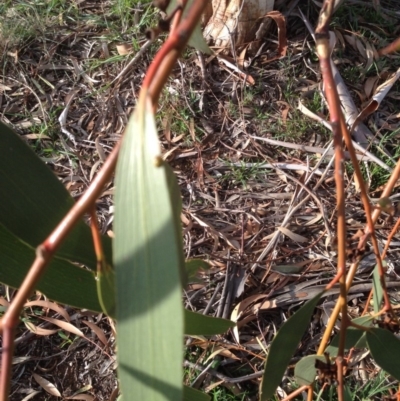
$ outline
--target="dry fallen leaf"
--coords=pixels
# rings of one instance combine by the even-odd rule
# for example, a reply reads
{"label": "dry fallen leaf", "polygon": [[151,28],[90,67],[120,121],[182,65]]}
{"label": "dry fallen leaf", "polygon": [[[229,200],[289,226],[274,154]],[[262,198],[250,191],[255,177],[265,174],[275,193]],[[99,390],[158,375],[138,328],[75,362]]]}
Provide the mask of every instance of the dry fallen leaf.
{"label": "dry fallen leaf", "polygon": [[130,44],[124,43],[126,44],[122,44],[116,45],[117,51],[119,55],[125,55],[129,54],[132,50],[132,44]]}
{"label": "dry fallen leaf", "polygon": [[30,322],[25,321],[24,323],[28,330],[37,335],[44,336],[48,336],[54,334],[59,330],[57,329],[45,329],[37,326]]}
{"label": "dry fallen leaf", "polygon": [[20,400],[23,401],[27,401],[34,397],[36,395],[40,393],[40,391],[32,390],[29,394],[22,399]]}
{"label": "dry fallen leaf", "polygon": [[[262,298],[264,298],[267,296],[264,294],[260,294],[256,295],[253,295],[245,299],[237,304],[233,310],[231,314],[230,320],[231,320],[237,323],[239,319],[240,319],[242,315],[249,306],[257,301]],[[239,326],[237,325],[233,327],[233,335],[235,338],[238,344],[240,343],[239,330]]]}
{"label": "dry fallen leaf", "polygon": [[44,378],[39,375],[35,373],[33,373],[33,376],[36,382],[47,392],[52,395],[57,397],[61,397],[61,393],[59,391],[55,386],[55,385],[50,382]]}
{"label": "dry fallen leaf", "polygon": [[37,306],[45,308],[51,309],[62,316],[66,320],[69,322],[70,320],[69,314],[66,311],[66,310],[54,302],[42,300],[35,300],[37,301],[33,301],[27,302],[24,306],[24,307],[28,307]]}
{"label": "dry fallen leaf", "polygon": [[53,318],[45,317],[42,316],[41,319],[45,320],[59,327],[64,330],[81,337],[86,338],[81,330],[80,330],[76,327],[70,323],[62,321],[58,319]]}
{"label": "dry fallen leaf", "polygon": [[0,305],[6,307],[6,308],[9,307],[10,303],[5,299],[6,298],[0,297]]}
{"label": "dry fallen leaf", "polygon": [[75,400],[92,401],[93,401],[95,397],[91,395],[87,394],[79,394],[69,397],[63,397],[66,399]]}
{"label": "dry fallen leaf", "polygon": [[91,322],[83,320],[82,319],[82,323],[86,324],[97,336],[104,345],[107,346],[108,342],[106,337],[102,329],[95,324]]}
{"label": "dry fallen leaf", "polygon": [[383,100],[397,80],[400,78],[400,67],[388,80],[387,80],[376,89],[375,93],[370,101],[357,116],[357,117],[353,123],[351,129],[352,133],[356,127],[370,115],[377,110]]}
{"label": "dry fallen leaf", "polygon": [[214,347],[214,352],[206,359],[205,363],[207,363],[212,360],[212,359],[218,355],[224,356],[224,357],[236,360],[240,360],[240,358],[236,356],[233,352],[229,351],[229,349],[224,347]]}
{"label": "dry fallen leaf", "polygon": [[296,242],[307,242],[310,240],[305,237],[294,233],[290,230],[284,227],[278,227],[278,230],[291,239]]}

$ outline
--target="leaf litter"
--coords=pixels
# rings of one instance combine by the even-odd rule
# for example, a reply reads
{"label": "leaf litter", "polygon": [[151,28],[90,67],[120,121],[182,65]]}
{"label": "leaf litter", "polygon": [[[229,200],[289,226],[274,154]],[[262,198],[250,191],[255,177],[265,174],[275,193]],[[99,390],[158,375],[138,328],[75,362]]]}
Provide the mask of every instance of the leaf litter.
{"label": "leaf litter", "polygon": [[[323,92],[319,90],[319,68],[312,50],[314,45],[295,9],[286,18],[285,36],[281,11],[276,14],[279,31],[273,28],[259,53],[251,60],[245,51],[236,59],[221,55],[204,60],[197,52],[183,58],[167,85],[169,90],[161,101],[159,132],[164,154],[178,178],[183,197],[182,219],[186,257],[206,260],[212,268],[200,273],[202,282],[189,284],[184,293],[185,307],[214,316],[229,315],[238,325],[224,336],[187,340],[186,364],[189,369],[186,384],[212,360],[220,363],[221,367],[207,370],[196,385],[208,389],[219,383],[230,383],[231,392],[257,391],[265,355],[275,334],[297,307],[313,297],[335,273],[335,200],[329,126]],[[100,25],[64,20],[65,24],[54,32],[54,37],[49,33],[7,48],[2,57],[4,75],[0,75],[0,108],[2,121],[14,127],[64,183],[74,197],[79,197],[121,134],[135,105],[143,74],[160,42],[147,41],[140,29],[130,31],[138,43],[129,55],[120,55],[111,37],[104,36]],[[55,331],[53,322],[63,320],[63,330],[75,332],[63,339],[57,333],[40,336],[20,326],[16,344],[15,369],[11,400],[24,398],[45,399],[42,390],[53,388],[68,399],[107,399],[116,389],[115,363],[101,349],[113,352],[115,333],[104,316],[60,307],[42,297],[26,305],[25,311],[41,310],[45,320],[29,315],[28,327]],[[371,36],[364,35],[362,15],[353,16],[361,26],[358,32],[339,25],[334,28],[338,41],[332,56],[342,103],[350,126],[360,116],[354,130],[361,149],[359,154],[369,172],[377,162],[383,169],[393,167],[386,153],[395,158],[400,115],[396,106],[398,86],[390,77],[398,67],[382,67],[376,59],[377,50],[396,42],[393,36],[382,42],[379,27],[369,27]],[[350,237],[363,227],[365,221],[350,169],[345,171],[348,188],[347,224]],[[364,265],[351,292],[357,295],[351,302],[353,318],[361,314],[372,282],[368,278],[375,266],[372,260]],[[325,324],[318,307],[296,354],[313,353]],[[98,203],[99,222],[103,232],[112,232],[113,186],[111,181]],[[114,17],[107,2],[79,2],[80,11],[91,18],[103,15]],[[391,227],[390,216],[385,216],[377,223],[377,233],[382,247]],[[387,255],[389,262],[397,259],[399,242],[395,237]],[[383,153],[377,153],[376,138],[392,137]],[[388,276],[392,297],[397,297],[395,276]],[[335,287],[320,302],[329,302],[338,295]],[[291,392],[289,381],[285,378],[281,391]],[[358,69],[357,79],[347,76],[350,68]],[[10,297],[5,294],[1,306],[7,307]],[[310,113],[297,110],[298,100]],[[366,113],[362,111],[369,99],[373,104]],[[148,6],[138,6],[140,16]],[[304,188],[312,191],[320,205]],[[32,377],[43,377],[41,383]],[[76,393],[86,387],[85,393]]]}

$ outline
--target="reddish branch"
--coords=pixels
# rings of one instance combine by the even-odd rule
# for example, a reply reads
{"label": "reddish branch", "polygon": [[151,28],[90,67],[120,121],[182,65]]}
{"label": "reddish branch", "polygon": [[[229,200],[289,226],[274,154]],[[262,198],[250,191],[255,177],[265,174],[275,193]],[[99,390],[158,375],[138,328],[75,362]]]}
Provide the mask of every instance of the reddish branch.
{"label": "reddish branch", "polygon": [[[359,248],[363,248],[368,238],[371,238],[375,255],[384,296],[384,311],[391,311],[391,304],[386,289],[382,260],[375,234],[374,225],[381,210],[377,210],[372,213],[372,209],[352,142],[351,137],[343,116],[337,91],[331,68],[329,41],[329,21],[332,15],[334,4],[334,0],[325,0],[321,11],[316,33],[317,50],[330,114],[335,150],[335,178],[337,191],[338,247],[337,275],[326,288],[330,288],[339,280],[340,288],[340,296],[335,309],[336,315],[331,317],[333,324],[336,319],[338,312],[342,311],[342,318],[337,362],[338,388],[338,397],[340,401],[344,399],[343,368],[342,364],[344,352],[346,330],[350,323],[347,313],[347,289],[351,283],[346,282],[346,234],[344,196],[343,165],[343,158],[342,137],[349,151],[357,179],[360,184],[361,196],[367,221],[365,233],[359,244]],[[400,168],[399,162],[386,187],[382,197],[388,196],[399,176]],[[327,334],[332,331],[327,328],[318,353],[322,353],[325,347]],[[308,400],[312,398],[312,388],[308,393]],[[398,41],[392,44],[391,50],[400,43]]]}
{"label": "reddish branch", "polygon": [[[329,22],[333,12],[334,6],[334,0],[325,0],[321,10],[318,25],[315,32],[317,49],[324,86],[329,109],[332,128],[335,153],[335,177],[337,196],[337,229],[338,251],[337,274],[328,287],[339,281],[340,287],[340,293],[338,304],[342,313],[342,321],[337,359],[338,377],[338,386],[337,388],[339,401],[344,399],[343,373],[341,361],[343,360],[346,329],[348,323],[347,312],[346,267],[346,233],[345,210],[344,171],[344,156],[342,143],[343,131],[342,133],[344,118],[341,109],[340,102],[335,83],[331,67],[329,39]],[[312,398],[312,388],[308,393],[308,399]]]}

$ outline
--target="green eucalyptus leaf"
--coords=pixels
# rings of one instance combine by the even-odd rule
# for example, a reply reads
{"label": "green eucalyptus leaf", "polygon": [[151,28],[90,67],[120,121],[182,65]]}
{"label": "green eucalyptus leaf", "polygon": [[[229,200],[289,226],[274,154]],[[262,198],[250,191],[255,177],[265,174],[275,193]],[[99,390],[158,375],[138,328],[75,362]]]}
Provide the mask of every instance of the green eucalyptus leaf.
{"label": "green eucalyptus leaf", "polygon": [[202,282],[202,280],[197,277],[196,277],[200,269],[201,270],[208,270],[210,269],[210,265],[206,262],[200,259],[188,259],[190,260],[186,260],[185,265],[186,273],[188,278],[188,282]]}
{"label": "green eucalyptus leaf", "polygon": [[[79,308],[85,308],[96,312],[100,312],[101,308],[97,298],[95,277],[93,272],[79,267],[66,260],[54,258],[47,267],[47,270],[38,283],[36,289],[43,293],[52,300]],[[0,225],[0,282],[5,283],[10,286],[15,288],[19,288],[35,258],[36,254],[34,249],[14,235],[1,224]]]}
{"label": "green eucalyptus leaf", "polygon": [[203,36],[200,24],[198,24],[195,29],[188,43],[188,44],[196,49],[201,51],[204,53],[208,54],[212,54],[211,50],[207,44]]}
{"label": "green eucalyptus leaf", "polygon": [[315,366],[316,360],[319,360],[326,363],[326,358],[323,356],[314,355],[310,355],[301,359],[295,366],[294,374],[296,382],[299,386],[306,385],[311,385],[314,381],[317,375],[317,370]]}
{"label": "green eucalyptus leaf", "polygon": [[314,310],[323,293],[323,291],[307,302],[293,315],[289,318],[278,332],[273,340],[268,354],[261,386],[261,401],[265,401],[272,397],[280,383],[287,367],[308,325]]}
{"label": "green eucalyptus leaf", "polygon": [[[348,350],[354,347],[361,348],[366,347],[365,338],[365,331],[349,326],[346,333],[345,344],[345,349]],[[330,344],[325,350],[331,357],[337,356],[340,338],[340,334],[337,334],[332,340]],[[351,320],[356,324],[361,326],[370,327],[373,322],[373,318],[369,316],[362,316]]]}
{"label": "green eucalyptus leaf", "polygon": [[381,368],[391,375],[397,380],[400,380],[400,341],[394,334],[387,330],[379,328],[371,328],[366,334],[368,346],[375,361]]}
{"label": "green eucalyptus leaf", "polygon": [[[212,54],[211,50],[207,44],[203,36],[200,23],[198,23],[195,28],[187,44],[198,50],[203,52],[207,54]],[[167,9],[168,14],[172,12],[176,8],[177,0],[171,0],[169,5]],[[183,18],[185,17],[192,4],[196,0],[189,0],[186,6],[183,14]]]}
{"label": "green eucalyptus leaf", "polygon": [[[170,202],[172,206],[173,224],[172,226],[174,233],[175,238],[174,239],[178,247],[183,250],[182,229],[181,224],[181,220],[182,202],[180,189],[175,175],[171,167],[167,163],[161,162],[166,174],[167,185]],[[178,266],[181,280],[182,287],[186,286],[187,279],[187,275],[185,267],[184,257],[183,252],[179,252],[177,256],[179,260]]]}
{"label": "green eucalyptus leaf", "polygon": [[344,401],[353,401],[353,395],[350,388],[346,383],[344,386]]}
{"label": "green eucalyptus leaf", "polygon": [[116,299],[115,288],[115,273],[113,269],[110,265],[106,264],[96,276],[97,291],[99,302],[104,313],[111,317],[115,316]]}
{"label": "green eucalyptus leaf", "polygon": [[235,323],[230,320],[219,318],[207,316],[197,313],[185,310],[185,334],[190,335],[210,335],[221,334],[225,333],[228,329],[234,327]]}
{"label": "green eucalyptus leaf", "polygon": [[137,108],[127,127],[121,149],[116,172],[114,262],[116,278],[117,318],[118,367],[121,390],[125,401],[135,400],[170,401],[181,400],[183,396],[182,381],[183,370],[182,365],[184,323],[182,301],[181,273],[184,269],[184,261],[182,247],[177,235],[178,231],[175,206],[171,201],[171,179],[168,175],[168,171],[160,156],[160,146],[151,103],[142,90]]}
{"label": "green eucalyptus leaf", "polygon": [[[373,272],[373,304],[374,312],[377,313],[381,310],[380,309],[382,303],[383,295],[383,291],[381,283],[379,274],[378,265],[375,265]],[[386,261],[383,261],[385,267],[387,265]]]}
{"label": "green eucalyptus leaf", "polygon": [[[65,188],[52,172],[17,134],[8,127],[0,122],[0,200],[0,222],[12,233],[30,246],[35,248],[44,241],[73,205],[74,201]],[[82,221],[75,227],[57,252],[56,256],[81,263],[92,269],[96,268],[96,260],[90,228]],[[103,246],[107,259],[111,262],[111,239],[103,236]]]}
{"label": "green eucalyptus leaf", "polygon": [[208,395],[198,390],[188,386],[184,386],[183,389],[183,401],[210,401],[211,397]]}

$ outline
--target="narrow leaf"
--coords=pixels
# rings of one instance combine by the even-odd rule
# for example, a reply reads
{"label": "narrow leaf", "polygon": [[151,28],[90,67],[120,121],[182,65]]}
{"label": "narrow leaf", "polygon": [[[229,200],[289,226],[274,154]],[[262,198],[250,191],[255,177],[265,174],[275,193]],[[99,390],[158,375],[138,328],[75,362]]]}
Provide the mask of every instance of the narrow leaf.
{"label": "narrow leaf", "polygon": [[353,401],[354,399],[353,394],[350,388],[347,384],[345,384],[344,389],[344,401]]}
{"label": "narrow leaf", "polygon": [[368,346],[375,361],[381,368],[398,380],[400,380],[400,366],[399,362],[400,358],[400,341],[394,334],[387,330],[379,328],[371,328],[366,334]]}
{"label": "narrow leaf", "polygon": [[[349,326],[346,333],[345,344],[345,349],[348,350],[356,346],[360,349],[363,345],[363,341],[360,340],[365,339],[365,331]],[[333,357],[337,356],[340,338],[340,334],[337,334],[333,339],[330,344],[325,350],[329,355]],[[373,322],[373,318],[369,316],[362,316],[351,321],[361,326],[370,327]]]}
{"label": "narrow leaf", "polygon": [[113,269],[109,264],[105,264],[103,270],[97,273],[96,279],[97,291],[100,305],[104,313],[111,317],[115,316],[115,305],[116,301],[115,286],[115,273]]}
{"label": "narrow leaf", "polygon": [[313,383],[317,375],[317,370],[315,366],[316,359],[325,363],[326,359],[324,356],[310,355],[303,358],[295,365],[295,369],[294,373],[296,382],[300,386],[305,385],[309,385]]}
{"label": "narrow leaf", "polygon": [[379,312],[383,297],[383,291],[381,283],[379,274],[378,267],[376,264],[373,271],[373,301],[374,313],[378,313]]}
{"label": "narrow leaf", "polygon": [[108,345],[108,342],[105,334],[103,330],[98,326],[95,323],[84,320],[82,320],[82,323],[86,324],[97,336],[102,343],[106,346]]}
{"label": "narrow leaf", "polygon": [[205,393],[202,392],[198,390],[188,386],[184,386],[183,389],[183,401],[210,401],[211,397]]}
{"label": "narrow leaf", "polygon": [[28,401],[34,397],[36,395],[42,392],[40,391],[38,391],[32,390],[29,394],[22,399],[20,400],[23,401]]}
{"label": "narrow leaf", "polygon": [[[50,263],[46,272],[40,280],[36,289],[45,294],[49,298],[58,302],[80,308],[86,308],[100,313],[101,308],[98,300],[94,273],[85,269],[79,267],[65,260],[55,258]],[[2,225],[0,223],[0,282],[18,289],[35,258],[35,250],[20,240]]]}
{"label": "narrow leaf", "polygon": [[41,316],[40,318],[53,324],[59,327],[64,330],[83,338],[86,338],[81,330],[80,330],[75,326],[68,322],[65,322],[61,320],[53,318]]}
{"label": "narrow leaf", "polygon": [[35,335],[44,336],[48,336],[57,333],[58,329],[45,329],[37,326],[30,322],[26,321],[24,323],[28,330],[35,334]]}
{"label": "narrow leaf", "polygon": [[235,323],[230,320],[219,318],[212,317],[189,311],[185,309],[185,334],[190,335],[210,335],[221,334],[225,333],[228,329],[234,327]]}
{"label": "narrow leaf", "polygon": [[267,359],[261,387],[261,401],[265,401],[272,397],[280,383],[287,367],[309,323],[309,321],[316,306],[323,293],[321,292],[302,306],[294,315],[289,318],[276,335],[271,345]]}
{"label": "narrow leaf", "polygon": [[33,373],[33,376],[36,382],[47,392],[52,395],[57,397],[61,397],[61,394],[54,384],[50,382],[46,379],[39,375],[35,373]]}
{"label": "narrow leaf", "polygon": [[64,308],[53,302],[48,301],[44,300],[36,300],[25,303],[24,308],[35,306],[37,306],[48,309],[51,309],[62,316],[63,316],[66,321],[70,321],[70,317],[66,310]]}
{"label": "narrow leaf", "polygon": [[[0,222],[16,236],[34,248],[44,241],[73,205],[74,201],[63,185],[54,174],[35,154],[21,138],[8,127],[0,122],[0,152],[1,156],[0,161]],[[93,269],[96,265],[96,258],[93,250],[91,234],[88,226],[83,221],[78,224],[65,241],[57,253],[60,257],[79,262]],[[107,260],[111,261],[111,239],[103,236],[103,244]]]}
{"label": "narrow leaf", "polygon": [[179,250],[182,250],[177,253],[178,263],[178,268],[182,287],[186,286],[187,278],[187,274],[185,268],[184,258],[183,253],[183,243],[182,236],[181,217],[182,205],[181,192],[175,175],[171,167],[167,163],[163,163],[162,167],[165,170],[168,193],[170,203],[172,206],[172,216],[173,220],[170,227],[173,231],[174,235],[174,240]]}
{"label": "narrow leaf", "polygon": [[143,90],[137,108],[127,127],[121,149],[116,172],[114,261],[115,265],[117,304],[116,315],[117,319],[118,363],[119,377],[124,401],[137,400],[150,400],[154,401],[181,400],[183,395],[182,385],[183,319],[183,309],[181,299],[181,273],[184,269],[183,249],[177,235],[180,226],[176,228],[177,212],[172,205],[170,188],[178,184],[170,182],[173,177],[168,177],[168,172],[160,156],[160,147],[151,104]]}
{"label": "narrow leaf", "polygon": [[200,259],[190,259],[185,262],[185,266],[186,272],[188,278],[188,282],[197,282],[202,281],[197,277],[196,277],[200,269],[201,270],[208,270],[210,269],[210,265],[206,262]]}
{"label": "narrow leaf", "polygon": [[72,400],[90,401],[92,401],[96,398],[94,396],[87,394],[79,394],[77,395],[76,395],[68,397],[64,397],[65,399]]}
{"label": "narrow leaf", "polygon": [[[187,44],[198,50],[203,52],[207,54],[212,54],[211,50],[207,44],[203,36],[201,28],[200,23],[198,23],[195,28]],[[167,14],[174,10],[177,4],[177,0],[171,0],[169,5],[167,9]],[[184,10],[183,17],[185,17],[192,4],[196,0],[189,0]]]}
{"label": "narrow leaf", "polygon": [[197,50],[201,51],[204,53],[208,54],[212,54],[211,50],[207,44],[203,36],[200,24],[198,24],[195,29],[190,39],[189,40],[188,44],[193,47]]}

